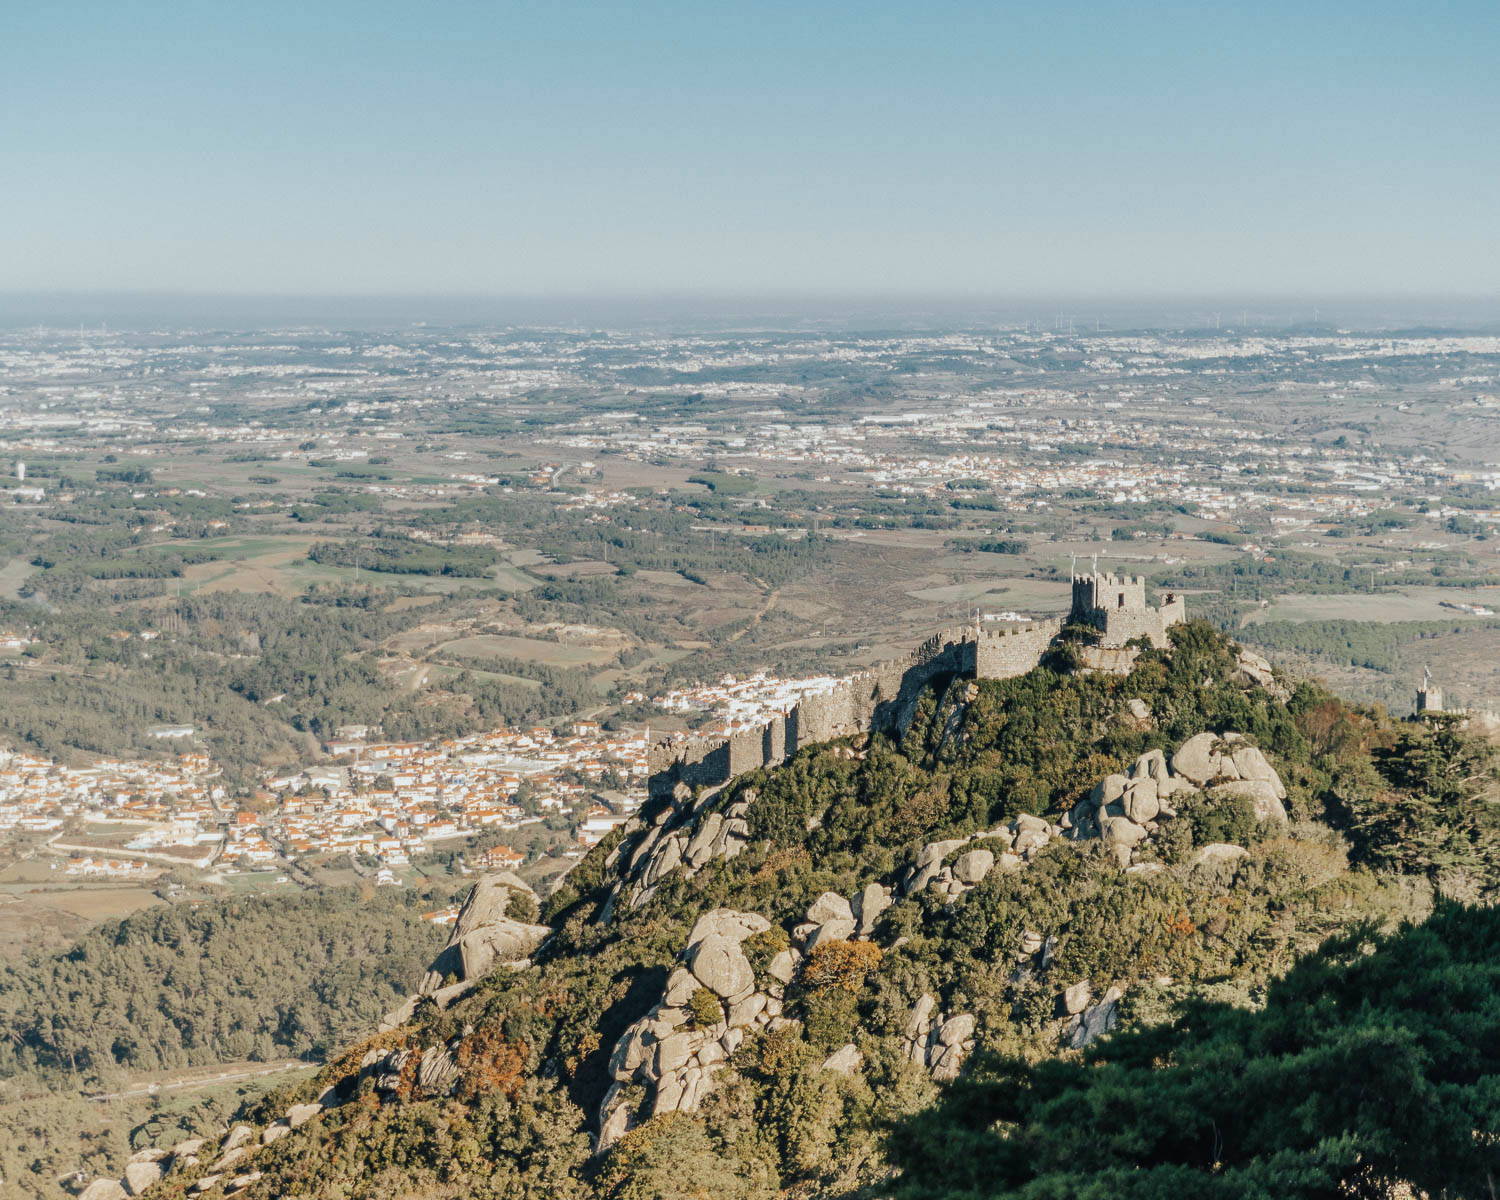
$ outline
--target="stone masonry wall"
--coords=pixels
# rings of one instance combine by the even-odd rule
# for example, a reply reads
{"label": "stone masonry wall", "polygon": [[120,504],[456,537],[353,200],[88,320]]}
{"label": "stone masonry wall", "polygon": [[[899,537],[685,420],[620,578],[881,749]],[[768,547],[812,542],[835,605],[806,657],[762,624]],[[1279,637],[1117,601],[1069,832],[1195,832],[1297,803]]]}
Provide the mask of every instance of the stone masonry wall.
{"label": "stone masonry wall", "polygon": [[1009,678],[1024,674],[1036,667],[1061,628],[1061,621],[1055,620],[1020,629],[981,633],[974,646],[976,660],[973,675],[977,678]]}
{"label": "stone masonry wall", "polygon": [[[847,678],[826,693],[805,696],[792,709],[760,726],[719,737],[682,736],[664,739],[648,749],[649,793],[652,798],[669,794],[679,781],[693,788],[717,787],[748,771],[784,762],[804,746],[874,731],[902,732],[910,723],[918,698],[932,680],[944,677],[1011,678],[1035,669],[1064,624],[1055,619],[1016,629],[948,628],[930,637],[908,659],[881,663]],[[1146,604],[1144,578],[1096,572],[1073,577],[1070,620],[1088,623],[1101,631],[1101,651],[1116,650],[1142,634],[1158,646],[1166,646],[1166,628],[1186,618],[1183,598],[1169,594],[1157,609]],[[1131,656],[1097,669],[1128,670]]]}
{"label": "stone masonry wall", "polygon": [[1124,646],[1133,639],[1142,636],[1149,638],[1153,645],[1161,647],[1166,645],[1165,626],[1161,615],[1153,608],[1143,612],[1133,611],[1113,611],[1105,613],[1100,644],[1106,648],[1116,648]]}
{"label": "stone masonry wall", "polygon": [[786,714],[773,717],[766,724],[719,737],[676,736],[659,741],[648,750],[649,795],[653,798],[669,794],[679,781],[693,788],[717,787],[750,770],[783,762],[805,746],[874,731],[902,731],[909,725],[918,699],[930,682],[943,677],[1009,678],[1034,669],[1062,625],[1056,620],[1019,629],[977,632],[971,628],[946,629],[930,638],[909,659],[877,664],[844,680],[826,693],[807,695]]}

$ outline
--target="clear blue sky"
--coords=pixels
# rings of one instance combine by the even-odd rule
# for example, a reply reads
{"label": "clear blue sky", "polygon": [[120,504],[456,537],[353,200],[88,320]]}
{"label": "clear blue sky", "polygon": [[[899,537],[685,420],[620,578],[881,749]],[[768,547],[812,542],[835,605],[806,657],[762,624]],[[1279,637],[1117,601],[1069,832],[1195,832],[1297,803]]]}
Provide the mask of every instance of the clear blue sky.
{"label": "clear blue sky", "polygon": [[179,289],[227,292],[590,294],[849,294],[1496,293],[1500,284],[1500,3],[1490,0],[1137,3],[651,3],[280,0],[16,2],[0,31],[0,289]]}

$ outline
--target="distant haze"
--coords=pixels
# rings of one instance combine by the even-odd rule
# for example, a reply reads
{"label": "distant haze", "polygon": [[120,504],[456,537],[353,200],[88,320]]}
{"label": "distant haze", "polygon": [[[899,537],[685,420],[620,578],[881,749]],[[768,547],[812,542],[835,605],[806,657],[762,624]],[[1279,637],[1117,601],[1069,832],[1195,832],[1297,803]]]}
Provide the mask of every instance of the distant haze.
{"label": "distant haze", "polygon": [[0,329],[78,330],[86,337],[125,331],[401,330],[420,325],[459,329],[519,328],[730,333],[737,331],[900,331],[1032,329],[1085,335],[1164,330],[1260,334],[1423,331],[1500,332],[1500,297],[1174,296],[1135,299],[1115,297],[989,297],[652,296],[296,295],[98,291],[94,292],[0,292]]}
{"label": "distant haze", "polygon": [[[1252,304],[1254,296],[1494,296],[1500,292],[1500,159],[1492,144],[1500,119],[1500,6],[1486,0],[1437,3],[966,3],[513,3],[475,0],[105,4],[14,4],[0,40],[0,290],[558,297],[561,322],[573,298],[633,296],[1219,297],[1218,306]],[[982,300],[994,316],[1021,302]]]}

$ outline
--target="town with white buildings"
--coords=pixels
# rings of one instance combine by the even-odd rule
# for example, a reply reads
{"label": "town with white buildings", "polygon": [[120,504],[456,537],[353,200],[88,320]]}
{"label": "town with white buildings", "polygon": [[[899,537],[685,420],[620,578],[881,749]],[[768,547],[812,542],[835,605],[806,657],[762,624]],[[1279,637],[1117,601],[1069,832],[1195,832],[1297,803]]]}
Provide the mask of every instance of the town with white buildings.
{"label": "town with white buildings", "polygon": [[[630,817],[645,799],[649,729],[607,730],[596,721],[576,720],[558,728],[503,729],[429,742],[388,742],[359,727],[325,743],[326,759],[316,764],[267,772],[258,790],[232,795],[207,753],[189,751],[172,758],[66,766],[33,754],[0,751],[0,845],[24,837],[36,842],[67,876],[85,879],[149,879],[175,867],[221,872],[271,870],[347,856],[368,863],[378,882],[396,883],[402,869],[438,850],[467,846],[470,866],[516,868],[541,856],[576,856]],[[657,708],[691,718],[710,734],[749,726],[837,683],[831,676],[787,680],[759,672],[668,692],[649,700]],[[544,825],[565,830],[542,851],[521,850]]]}

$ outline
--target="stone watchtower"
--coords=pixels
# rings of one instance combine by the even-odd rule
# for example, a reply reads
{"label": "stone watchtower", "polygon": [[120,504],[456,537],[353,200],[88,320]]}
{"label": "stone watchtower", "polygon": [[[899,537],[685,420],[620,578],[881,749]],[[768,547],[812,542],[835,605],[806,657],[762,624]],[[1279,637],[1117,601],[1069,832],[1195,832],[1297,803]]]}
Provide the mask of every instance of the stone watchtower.
{"label": "stone watchtower", "polygon": [[1443,689],[1432,683],[1429,669],[1424,667],[1423,683],[1416,693],[1416,711],[1419,716],[1425,714],[1441,714],[1445,712]]}
{"label": "stone watchtower", "polygon": [[1108,573],[1094,572],[1080,576],[1075,575],[1072,580],[1072,611],[1074,615],[1097,612],[1118,612],[1141,613],[1150,611],[1146,602],[1143,577],[1118,576]]}
{"label": "stone watchtower", "polygon": [[1147,605],[1144,578],[1094,571],[1086,574],[1072,576],[1072,601],[1069,619],[1072,623],[1087,624],[1098,630],[1101,636],[1100,645],[1105,648],[1118,648],[1143,635],[1159,648],[1167,646],[1166,628],[1184,619],[1185,606],[1181,598],[1168,592],[1158,608]]}

